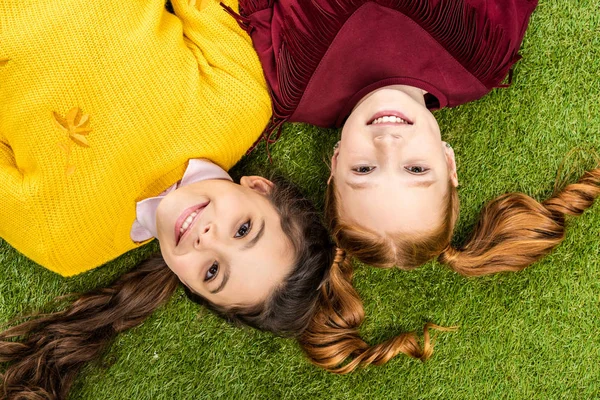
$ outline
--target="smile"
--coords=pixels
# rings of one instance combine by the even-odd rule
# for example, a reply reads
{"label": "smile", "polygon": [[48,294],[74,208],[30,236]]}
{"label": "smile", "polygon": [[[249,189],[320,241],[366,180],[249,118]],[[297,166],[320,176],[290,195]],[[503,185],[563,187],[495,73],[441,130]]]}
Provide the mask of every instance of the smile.
{"label": "smile", "polygon": [[202,212],[209,203],[210,202],[199,204],[188,208],[182,212],[182,213],[175,223],[175,240],[177,246],[181,240],[190,229],[193,225],[197,218]]}
{"label": "smile", "polygon": [[404,124],[408,124],[406,123],[408,122],[401,118],[393,116],[386,116],[378,118],[371,123],[373,125],[377,124],[391,122],[389,123]]}
{"label": "smile", "polygon": [[398,112],[392,111],[384,111],[376,114],[368,121],[367,125],[386,124],[402,125],[403,124],[410,125],[414,124],[402,114]]}

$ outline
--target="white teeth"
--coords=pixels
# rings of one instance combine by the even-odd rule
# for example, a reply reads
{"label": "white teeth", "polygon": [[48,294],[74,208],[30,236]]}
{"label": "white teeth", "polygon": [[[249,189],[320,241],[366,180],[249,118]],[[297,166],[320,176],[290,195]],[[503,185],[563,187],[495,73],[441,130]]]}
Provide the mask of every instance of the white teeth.
{"label": "white teeth", "polygon": [[390,123],[407,124],[407,121],[399,117],[395,116],[384,116],[374,120],[371,124]]}
{"label": "white teeth", "polygon": [[186,219],[182,225],[182,226],[180,229],[180,234],[183,234],[191,224],[196,216],[198,215],[198,212],[194,211],[196,212],[192,212]]}

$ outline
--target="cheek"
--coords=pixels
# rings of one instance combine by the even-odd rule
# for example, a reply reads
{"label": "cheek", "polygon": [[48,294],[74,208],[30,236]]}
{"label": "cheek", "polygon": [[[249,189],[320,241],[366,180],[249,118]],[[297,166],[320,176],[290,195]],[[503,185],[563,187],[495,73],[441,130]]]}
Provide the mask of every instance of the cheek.
{"label": "cheek", "polygon": [[341,134],[341,139],[342,143],[351,143],[364,136],[361,131],[365,126],[358,112],[357,113],[355,109],[350,115],[346,121],[342,129]]}
{"label": "cheek", "polygon": [[427,123],[425,124],[424,128],[427,132],[432,138],[435,138],[436,142],[441,144],[441,134],[439,126],[435,117],[431,114],[430,114],[427,119]]}
{"label": "cheek", "polygon": [[349,163],[362,162],[366,162],[368,158],[373,157],[373,144],[366,133],[357,129],[357,130],[350,132],[346,140],[342,140],[340,144],[338,153],[337,164],[341,164],[343,166],[348,167]]}
{"label": "cheek", "polygon": [[199,271],[197,267],[179,257],[166,261],[169,268],[179,279],[181,281],[192,288],[197,291]]}
{"label": "cheek", "polygon": [[163,258],[169,269],[179,276],[178,272],[179,268],[179,265],[176,258],[172,253],[170,249],[166,246],[159,240],[159,242],[161,254]]}
{"label": "cheek", "polygon": [[191,270],[192,266],[191,260],[187,259],[188,257],[174,254],[173,250],[170,247],[159,241],[160,249],[163,258],[169,269],[173,272],[182,280],[186,275],[190,275]]}
{"label": "cheek", "polygon": [[[156,223],[157,239],[158,239],[161,246],[161,252],[163,249],[163,243],[166,243],[168,239],[167,238],[167,233],[168,235],[167,228],[166,219],[164,215],[165,214],[163,214],[157,210],[156,215]],[[174,229],[172,233],[174,236]]]}
{"label": "cheek", "polygon": [[356,121],[352,120],[348,120],[342,129],[340,145],[346,145],[351,144],[361,139],[362,135],[361,134],[361,126]]}

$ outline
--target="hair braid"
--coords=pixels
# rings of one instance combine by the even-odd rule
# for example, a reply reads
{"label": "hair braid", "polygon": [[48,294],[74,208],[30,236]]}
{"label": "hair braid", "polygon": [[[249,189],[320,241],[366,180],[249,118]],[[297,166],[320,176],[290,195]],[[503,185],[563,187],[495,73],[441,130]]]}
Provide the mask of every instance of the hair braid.
{"label": "hair braid", "polygon": [[34,315],[32,319],[23,322],[0,333],[0,363],[8,363],[6,370],[1,374],[0,399],[63,399],[67,397],[70,387],[78,372],[85,363],[99,356],[109,343],[117,334],[140,324],[156,309],[170,298],[179,284],[179,280],[168,268],[161,257],[157,256],[141,264],[139,268],[124,275],[109,287],[95,290],[84,294],[72,303],[66,310],[50,314]]}
{"label": "hair braid", "polygon": [[[404,333],[377,345],[371,347],[359,336],[358,328],[364,319],[364,311],[360,297],[352,285],[352,265],[344,250],[337,248],[335,258],[331,268],[329,274],[320,289],[320,298],[314,317],[306,330],[299,339],[300,343],[310,360],[315,364],[332,372],[342,374],[348,373],[360,366],[365,366],[371,364],[380,365],[385,363],[400,353],[423,360],[429,358],[433,351],[429,338],[428,327],[444,329],[428,323],[424,328],[424,348],[420,346],[414,333]],[[349,357],[354,357],[346,364],[341,366]]]}
{"label": "hair braid", "polygon": [[600,169],[595,169],[585,173],[578,182],[567,186],[564,190],[547,200],[541,203],[524,194],[518,193],[507,194],[499,197],[485,206],[481,213],[480,219],[467,243],[459,249],[448,247],[439,257],[440,262],[447,264],[456,271],[464,275],[475,276],[505,271],[519,271],[546,255],[563,240],[565,232],[565,215],[578,216],[591,206],[600,194]]}

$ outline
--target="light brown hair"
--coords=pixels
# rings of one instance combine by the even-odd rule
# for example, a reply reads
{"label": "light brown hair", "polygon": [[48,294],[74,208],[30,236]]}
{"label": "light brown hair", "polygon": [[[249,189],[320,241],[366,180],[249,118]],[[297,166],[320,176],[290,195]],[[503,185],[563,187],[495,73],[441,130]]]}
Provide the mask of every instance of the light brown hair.
{"label": "light brown hair", "polygon": [[352,284],[352,278],[353,270],[350,259],[344,250],[338,248],[329,275],[321,286],[319,300],[313,317],[310,323],[298,340],[311,362],[334,373],[345,374],[370,364],[380,365],[386,363],[392,358],[401,353],[424,361],[430,357],[433,351],[428,329],[449,330],[453,328],[445,328],[430,324],[426,324],[424,328],[424,345],[421,347],[415,334],[411,332],[398,335],[374,346],[370,346],[359,336],[358,329],[364,319],[364,309],[360,298]]}
{"label": "light brown hair", "polygon": [[325,216],[330,232],[338,246],[344,249],[351,255],[367,265],[383,268],[389,268],[394,266],[407,270],[416,268],[441,253],[449,243],[453,233],[453,229],[458,216],[459,203],[457,189],[449,182],[449,189],[442,202],[445,206],[442,223],[435,229],[427,235],[417,235],[395,234],[384,236],[365,227],[357,226],[346,221],[340,216],[338,209],[341,200],[335,185],[333,178],[327,187],[325,205]]}
{"label": "light brown hair", "polygon": [[578,216],[591,206],[600,194],[600,168],[586,172],[577,183],[568,185],[562,191],[541,203],[522,193],[509,193],[492,200],[482,209],[480,217],[470,237],[462,246],[455,248],[450,245],[454,226],[458,216],[458,201],[457,190],[451,185],[445,201],[446,205],[445,216],[439,228],[428,235],[412,238],[406,235],[394,237],[383,237],[367,230],[344,223],[339,216],[338,209],[339,199],[332,180],[326,192],[326,218],[330,231],[338,245],[364,263],[381,267],[397,266],[406,269],[413,268],[435,257],[442,263],[448,265],[458,273],[469,276],[477,276],[500,272],[521,270],[546,255],[563,240],[565,232],[565,215]]}

